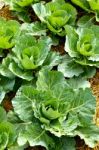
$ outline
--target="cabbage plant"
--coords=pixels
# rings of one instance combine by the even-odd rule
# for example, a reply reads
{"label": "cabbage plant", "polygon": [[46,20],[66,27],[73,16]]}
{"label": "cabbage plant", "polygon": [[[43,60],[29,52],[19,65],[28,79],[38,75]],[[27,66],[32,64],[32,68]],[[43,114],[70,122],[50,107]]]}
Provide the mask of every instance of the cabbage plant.
{"label": "cabbage plant", "polygon": [[9,5],[11,11],[12,9],[13,13],[14,11],[17,17],[18,16],[19,19],[26,22],[30,22],[30,19],[29,8],[31,8],[31,5],[36,2],[39,2],[39,0],[3,0],[6,5]]}
{"label": "cabbage plant", "polygon": [[91,12],[95,13],[96,17],[96,21],[99,21],[99,0],[71,0],[73,3],[79,6],[83,9],[89,12]]}
{"label": "cabbage plant", "polygon": [[0,105],[0,117],[1,115],[0,120],[0,149],[3,150],[7,148],[7,149],[11,147],[15,141],[16,137],[16,133],[14,125],[12,124],[8,121],[7,120],[7,116],[5,111]]}
{"label": "cabbage plant", "polygon": [[70,4],[65,2],[66,1],[51,1],[53,2],[49,2],[45,4],[43,3],[37,3],[33,5],[32,4],[34,11],[41,21],[45,23],[49,29],[50,30],[55,34],[57,34],[61,36],[64,36],[65,34],[64,26],[67,24],[71,24],[74,25],[75,23],[77,13],[75,8]]}
{"label": "cabbage plant", "polygon": [[67,77],[79,76],[79,75],[83,73],[85,76],[90,78],[91,77],[95,74],[95,68],[99,68],[99,26],[95,25],[90,25],[89,27],[87,23],[86,26],[81,27],[80,25],[77,29],[67,25],[65,29],[66,29],[66,34],[67,32],[65,46],[65,50],[67,53],[64,57],[64,58],[58,68],[59,71],[63,72],[63,74]]}
{"label": "cabbage plant", "polygon": [[6,19],[2,18],[0,18],[0,54],[1,58],[3,54],[3,50],[6,49],[6,50],[12,48],[13,47],[15,43],[14,44],[14,40],[18,34],[20,25],[17,21],[13,20],[11,20],[7,21]]}
{"label": "cabbage plant", "polygon": [[4,76],[6,76],[10,78],[14,78],[14,76],[17,76],[21,78],[29,81],[33,79],[33,75],[43,67],[46,66],[50,68],[48,69],[52,69],[54,65],[55,66],[60,62],[61,56],[60,57],[59,53],[50,51],[51,50],[51,46],[53,43],[50,37],[45,36],[41,36],[41,37],[37,39],[31,35],[24,34],[24,35],[17,36],[19,37],[15,40],[15,47],[13,47],[12,52],[5,58],[3,60],[0,66],[0,74]]}
{"label": "cabbage plant", "polygon": [[[18,91],[15,97],[12,101],[13,107],[15,112],[18,116],[27,126],[24,131],[23,130],[19,136],[20,137],[18,141],[21,146],[27,142],[29,142],[32,147],[34,143],[35,145],[39,143],[47,149],[49,150],[51,149],[49,143],[51,141],[46,134],[49,133],[49,137],[51,135],[52,139],[59,137],[59,139],[67,137],[72,138],[70,137],[74,137],[77,135],[84,139],[85,143],[91,147],[94,147],[97,142],[99,139],[99,130],[95,125],[93,121],[93,117],[95,109],[95,98],[92,93],[90,89],[89,87],[88,89],[88,81],[83,81],[82,84],[79,84],[80,80],[79,81],[75,79],[65,80],[63,74],[57,71],[48,71],[47,69],[43,69],[43,70],[39,72],[39,75],[35,87],[28,85],[22,86]],[[57,150],[56,146],[54,144],[54,149]],[[60,146],[64,146],[62,145],[60,144]],[[28,130],[27,132],[25,131]]]}
{"label": "cabbage plant", "polygon": [[95,25],[93,25],[89,27],[82,27],[82,28],[80,27],[76,29],[72,28],[74,27],[68,26],[66,28],[67,35],[66,37],[65,50],[69,55],[71,57],[75,59],[75,63],[76,62],[82,65],[88,66],[92,66],[99,67],[99,26]]}

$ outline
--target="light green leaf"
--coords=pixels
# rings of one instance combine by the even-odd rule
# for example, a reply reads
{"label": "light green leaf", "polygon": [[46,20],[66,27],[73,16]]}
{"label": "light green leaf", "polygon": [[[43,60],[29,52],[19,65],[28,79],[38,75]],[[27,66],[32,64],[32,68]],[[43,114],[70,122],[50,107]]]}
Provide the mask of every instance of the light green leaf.
{"label": "light green leaf", "polygon": [[9,149],[8,147],[8,150],[23,150],[27,147],[25,146],[20,146],[17,144],[13,146],[12,145]]}
{"label": "light green leaf", "polygon": [[89,5],[87,1],[85,0],[71,0],[73,3],[86,10],[90,9],[89,8]]}
{"label": "light green leaf", "polygon": [[8,141],[8,137],[7,133],[3,132],[5,133],[1,133],[0,136],[0,149],[3,150],[7,147]]}
{"label": "light green leaf", "polygon": [[3,149],[6,148],[8,145],[8,147],[12,145],[15,140],[16,136],[15,135],[15,131],[14,127],[11,123],[4,121],[5,122],[1,122],[0,125],[0,136],[1,134],[0,138],[0,142],[1,146],[4,146],[2,147]]}
{"label": "light green leaf", "polygon": [[13,42],[14,39],[17,35],[18,34],[20,25],[17,21],[13,20],[7,21],[3,18],[0,18],[0,48],[4,49],[8,49],[12,47],[14,44],[14,40]]}
{"label": "light green leaf", "polygon": [[10,37],[4,36],[6,37],[2,36],[4,37],[0,37],[0,48],[4,49],[8,49],[12,47],[14,45],[11,43],[9,43],[9,41],[11,37],[9,36]]}
{"label": "light green leaf", "polygon": [[7,77],[11,79],[14,79],[15,77],[15,75],[8,69],[10,68],[8,68],[11,61],[11,57],[7,56],[7,57],[3,59],[2,64],[0,64],[0,74],[5,77]]}
{"label": "light green leaf", "polygon": [[62,60],[62,61],[58,66],[58,71],[62,72],[63,73],[65,77],[69,77],[70,78],[74,76],[78,76],[82,73],[84,72],[83,68],[78,64],[70,57],[67,55],[66,54]]}
{"label": "light green leaf", "polygon": [[99,10],[99,0],[95,1],[97,0],[87,0],[89,4],[91,9],[94,10]]}
{"label": "light green leaf", "polygon": [[65,86],[65,80],[62,73],[55,71],[50,71],[50,72],[46,69],[41,71],[40,70],[37,82],[37,89],[39,90],[46,91],[50,91],[51,89],[51,92],[55,93],[54,90],[57,91],[58,89],[58,91]]}
{"label": "light green leaf", "polygon": [[77,25],[80,27],[90,27],[88,26],[93,25],[94,21],[94,17],[89,15],[84,15],[86,16],[83,16],[78,20]]}
{"label": "light green leaf", "polygon": [[6,93],[3,89],[4,88],[0,86],[0,105],[1,103],[4,98]]}
{"label": "light green leaf", "polygon": [[21,0],[17,1],[18,0],[13,0],[16,4],[22,7],[24,7],[29,5],[35,0],[27,0],[29,1],[25,0]]}
{"label": "light green leaf", "polygon": [[21,120],[26,121],[31,121],[32,120],[34,116],[33,115],[32,104],[33,94],[33,90],[31,86],[29,86],[19,89],[15,97],[12,102],[14,109],[15,112],[17,113]]}
{"label": "light green leaf", "polygon": [[46,25],[42,23],[36,21],[36,22],[30,24],[28,23],[23,23],[21,27],[21,31],[24,35],[24,33],[28,35],[37,36],[45,35],[44,36],[46,35],[47,28],[46,30]]}
{"label": "light green leaf", "polygon": [[45,22],[44,16],[45,18],[47,14],[47,11],[45,7],[42,3],[38,3],[33,5],[32,6],[32,7],[36,14],[39,18],[41,21]]}
{"label": "light green leaf", "polygon": [[18,68],[17,64],[15,64],[14,62],[9,65],[9,69],[14,75],[19,77],[28,81],[31,81],[33,78],[32,72],[28,72],[24,71],[19,68]]}
{"label": "light green leaf", "polygon": [[45,60],[43,65],[51,68],[52,70],[53,67],[58,65],[61,61],[62,57],[58,52],[54,52],[50,51],[46,59]]}
{"label": "light green leaf", "polygon": [[13,90],[14,84],[15,84],[15,80],[14,79],[10,79],[2,76],[0,76],[0,104],[4,98],[6,93],[12,90]]}
{"label": "light green leaf", "polygon": [[78,57],[77,48],[76,49],[77,45],[78,36],[77,33],[76,34],[75,29],[71,26],[67,25],[65,26],[66,34],[67,34],[66,37],[65,47],[65,51],[69,53],[68,54],[71,56],[69,57]]}
{"label": "light green leaf", "polygon": [[78,77],[74,77],[76,78],[71,78],[70,80],[66,80],[67,85],[68,83],[69,88],[73,88],[71,89],[76,90],[80,88],[87,89],[85,88],[90,88],[90,82],[84,79],[85,78]]}
{"label": "light green leaf", "polygon": [[96,21],[99,22],[99,11],[97,11],[95,12],[96,16]]}
{"label": "light green leaf", "polygon": [[0,123],[7,120],[6,112],[5,111],[3,107],[0,107]]}

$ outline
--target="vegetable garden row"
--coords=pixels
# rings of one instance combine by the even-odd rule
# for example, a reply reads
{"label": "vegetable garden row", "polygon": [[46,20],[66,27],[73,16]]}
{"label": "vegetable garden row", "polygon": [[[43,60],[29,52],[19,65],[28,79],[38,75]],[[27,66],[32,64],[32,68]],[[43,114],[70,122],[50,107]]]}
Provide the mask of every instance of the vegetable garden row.
{"label": "vegetable garden row", "polygon": [[[76,137],[78,137],[83,140],[88,147],[93,148],[99,143],[99,128],[96,124],[95,120],[96,104],[96,98],[92,91],[91,86],[89,81],[94,77],[99,67],[99,0],[54,0],[50,1],[30,0],[3,0],[4,2],[9,8],[13,16],[13,19],[7,20],[6,18],[0,17],[0,150],[24,150],[30,147],[40,146],[47,150],[77,150]],[[9,109],[5,109],[4,102],[8,99],[10,103]]]}

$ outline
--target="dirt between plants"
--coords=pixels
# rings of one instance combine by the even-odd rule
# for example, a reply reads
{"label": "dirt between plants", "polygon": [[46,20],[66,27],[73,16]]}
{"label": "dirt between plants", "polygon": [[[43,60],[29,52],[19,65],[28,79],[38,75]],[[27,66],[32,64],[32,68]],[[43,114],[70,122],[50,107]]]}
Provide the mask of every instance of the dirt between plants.
{"label": "dirt between plants", "polygon": [[9,7],[7,5],[6,7],[2,6],[4,8],[0,9],[0,17],[3,17],[7,19],[8,20],[15,19],[15,17],[14,17],[9,9]]}
{"label": "dirt between plants", "polygon": [[[95,76],[91,79],[90,78],[91,87],[93,92],[96,97],[96,105],[97,103],[96,110],[95,119],[94,119],[98,127],[99,125],[99,70],[97,70],[97,72]],[[88,148],[89,147],[85,145],[84,142],[77,137],[76,140],[76,144],[77,142],[76,146],[76,150],[99,150],[99,144],[97,144],[97,145],[94,149]],[[3,17],[7,19],[7,20],[14,19],[16,18],[12,15],[11,11],[10,11],[8,6],[4,7],[4,5],[1,10],[0,8],[0,17]],[[3,105],[7,112],[8,111],[12,109],[11,98],[10,101],[8,97],[3,103]],[[52,50],[58,51],[62,54],[64,54],[64,48],[63,50],[64,45],[61,45],[61,42],[59,47],[58,45],[57,49],[56,47],[55,49],[54,46]],[[25,150],[45,150],[44,148],[40,147],[36,147],[34,148],[30,147]],[[12,95],[11,97],[13,97]]]}

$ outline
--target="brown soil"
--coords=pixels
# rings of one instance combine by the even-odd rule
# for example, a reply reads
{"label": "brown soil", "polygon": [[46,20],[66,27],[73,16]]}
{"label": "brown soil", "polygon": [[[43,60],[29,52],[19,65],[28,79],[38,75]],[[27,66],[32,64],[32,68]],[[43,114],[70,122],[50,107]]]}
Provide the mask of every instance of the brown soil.
{"label": "brown soil", "polygon": [[[94,94],[96,97],[97,104],[96,111],[96,115],[95,120],[97,125],[99,126],[99,70],[98,70],[95,76],[95,77],[90,80],[91,86],[92,89]],[[11,19],[15,19],[14,15],[13,17],[11,13],[11,12],[7,6],[5,7],[3,7],[0,11],[0,15],[1,17],[5,17],[7,20]],[[89,148],[84,144],[85,143],[78,138],[77,139],[77,150],[99,150],[99,146],[95,147],[97,148],[91,149]],[[12,109],[11,101],[9,99],[7,100],[8,99],[4,100],[3,105],[7,112],[8,111],[11,109]],[[56,47],[52,47],[52,51],[53,50],[60,52],[62,54],[64,54],[64,46],[61,42],[60,45]],[[35,147],[37,148],[29,148],[25,150],[44,150],[44,149],[40,147]],[[30,17],[34,20],[36,19],[32,18],[34,16]]]}
{"label": "brown soil", "polygon": [[[52,46],[52,49],[50,50],[58,52],[62,55],[64,55],[66,53],[64,49],[65,44],[64,46],[65,40],[65,38],[63,37],[59,40],[59,44],[56,46]],[[58,38],[59,38],[59,37],[58,36]]]}
{"label": "brown soil", "polygon": [[13,109],[12,102],[11,103],[12,98],[16,95],[15,94],[14,92],[10,92],[7,94],[6,95],[2,103],[2,105],[7,112]]}
{"label": "brown soil", "polygon": [[4,8],[0,9],[0,16],[6,18],[8,20],[14,19],[16,18],[12,15],[11,11],[10,11],[8,6],[5,6],[7,7],[2,7]]}
{"label": "brown soil", "polygon": [[95,120],[98,127],[99,125],[99,70],[98,70],[95,76],[96,77],[93,77],[90,81],[93,92],[96,97],[96,101],[97,105],[96,110],[96,115]]}
{"label": "brown soil", "polygon": [[52,51],[60,52],[61,56],[62,55],[65,53],[64,49],[64,45],[59,45],[57,46],[52,46]]}

